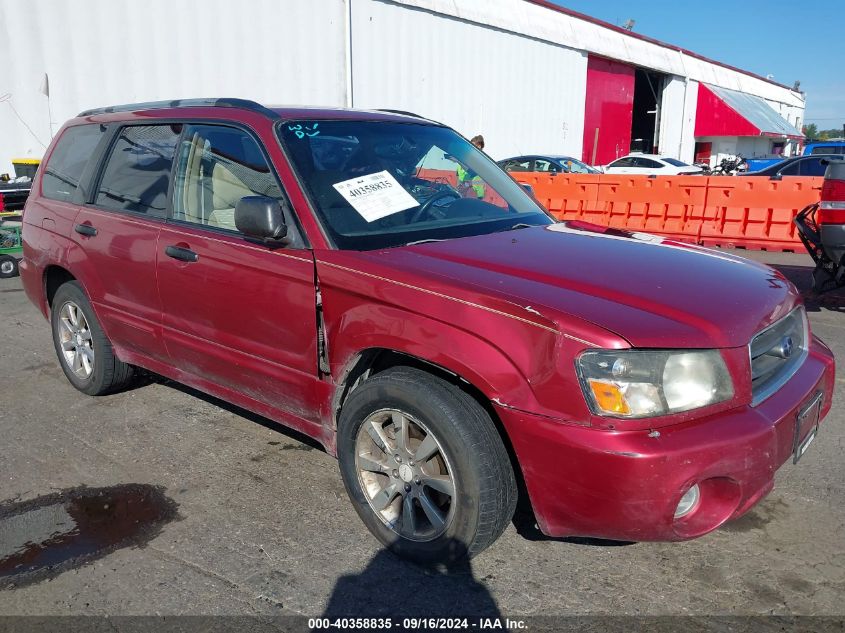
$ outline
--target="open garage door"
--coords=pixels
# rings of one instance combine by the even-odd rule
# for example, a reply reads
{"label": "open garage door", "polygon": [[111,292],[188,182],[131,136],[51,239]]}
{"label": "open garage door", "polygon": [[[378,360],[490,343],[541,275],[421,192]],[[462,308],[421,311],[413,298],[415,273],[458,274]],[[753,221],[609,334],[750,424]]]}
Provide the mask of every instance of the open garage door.
{"label": "open garage door", "polygon": [[595,56],[588,56],[584,133],[582,155],[583,160],[594,165],[606,164],[633,151],[651,153],[657,149],[664,87],[668,78],[664,74]]}
{"label": "open garage door", "polygon": [[590,55],[588,58],[584,133],[582,159],[593,166],[606,164],[628,153],[630,146],[635,83],[635,68],[629,65]]}

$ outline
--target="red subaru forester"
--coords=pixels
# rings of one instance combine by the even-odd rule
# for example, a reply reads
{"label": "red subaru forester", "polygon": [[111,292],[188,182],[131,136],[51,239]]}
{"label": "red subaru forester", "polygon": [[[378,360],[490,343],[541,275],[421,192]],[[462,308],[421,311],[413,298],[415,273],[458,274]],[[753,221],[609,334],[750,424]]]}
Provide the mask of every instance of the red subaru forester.
{"label": "red subaru forester", "polygon": [[831,404],[835,362],[829,349],[811,333],[800,296],[780,272],[736,257],[646,235],[553,219],[493,161],[448,127],[407,113],[270,107],[234,98],[138,104],[86,111],[65,125],[49,149],[25,209],[21,274],[27,294],[50,321],[58,358],[69,381],[84,394],[101,395],[126,387],[138,367],[169,377],[304,432],[337,455],[348,494],[366,526],[394,552],[422,562],[446,561],[477,554],[495,541],[512,518],[521,482],[544,533],[632,540],[679,540],[701,536],[748,509],[771,490],[776,469],[806,452]]}

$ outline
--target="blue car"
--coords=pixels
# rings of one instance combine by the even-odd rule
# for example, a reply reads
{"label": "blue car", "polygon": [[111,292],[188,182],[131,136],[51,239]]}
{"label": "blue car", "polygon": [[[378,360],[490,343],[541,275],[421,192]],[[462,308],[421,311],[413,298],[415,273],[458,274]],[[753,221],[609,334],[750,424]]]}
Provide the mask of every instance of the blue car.
{"label": "blue car", "polygon": [[842,140],[832,141],[823,141],[808,143],[803,150],[803,155],[834,154],[841,155],[845,155],[845,141]]}
{"label": "blue car", "polygon": [[761,170],[744,172],[738,175],[746,177],[759,176],[769,177],[773,179],[779,179],[785,176],[810,176],[821,177],[825,175],[825,171],[830,161],[842,161],[845,156],[836,154],[816,154],[805,156],[801,156],[785,159]]}

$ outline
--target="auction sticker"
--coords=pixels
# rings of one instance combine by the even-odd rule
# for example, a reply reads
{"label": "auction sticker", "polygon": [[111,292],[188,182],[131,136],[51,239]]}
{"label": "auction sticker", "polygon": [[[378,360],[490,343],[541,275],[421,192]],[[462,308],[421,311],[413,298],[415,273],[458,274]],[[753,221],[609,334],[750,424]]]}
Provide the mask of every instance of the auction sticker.
{"label": "auction sticker", "polygon": [[336,183],[333,186],[368,223],[387,216],[420,205],[398,182],[387,170]]}

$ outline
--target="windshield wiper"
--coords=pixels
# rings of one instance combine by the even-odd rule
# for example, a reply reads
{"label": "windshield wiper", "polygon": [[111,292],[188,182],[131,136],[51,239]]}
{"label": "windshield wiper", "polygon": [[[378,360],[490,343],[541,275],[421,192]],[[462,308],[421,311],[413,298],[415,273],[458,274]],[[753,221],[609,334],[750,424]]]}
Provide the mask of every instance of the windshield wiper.
{"label": "windshield wiper", "polygon": [[425,238],[427,239],[423,239],[406,243],[405,246],[417,245],[426,243],[435,242],[439,242],[446,241],[446,239]]}
{"label": "windshield wiper", "polygon": [[518,223],[508,227],[500,229],[494,232],[503,232],[520,229],[529,228],[537,225],[532,225],[525,223]]}

